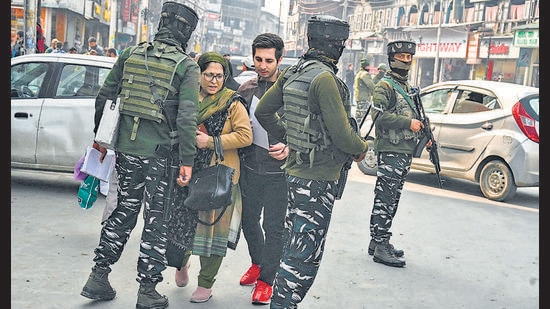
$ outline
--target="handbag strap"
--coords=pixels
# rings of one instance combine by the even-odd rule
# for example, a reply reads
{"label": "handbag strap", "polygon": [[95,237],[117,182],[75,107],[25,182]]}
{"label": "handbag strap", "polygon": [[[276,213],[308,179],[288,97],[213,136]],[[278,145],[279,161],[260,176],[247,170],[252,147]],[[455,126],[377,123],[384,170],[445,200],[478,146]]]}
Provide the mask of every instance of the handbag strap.
{"label": "handbag strap", "polygon": [[197,219],[199,223],[204,224],[202,225],[212,226],[216,224],[221,219],[229,205],[228,205],[224,207],[223,208],[222,210],[216,219],[212,222],[207,222],[200,220],[202,219]]}
{"label": "handbag strap", "polygon": [[221,139],[221,136],[217,135],[215,136],[213,136],[214,144],[214,150],[216,158],[216,163],[218,163],[222,161],[224,161],[224,156],[223,147]]}
{"label": "handbag strap", "polygon": [[[217,164],[224,160],[223,146],[222,143],[221,138],[219,135],[215,135],[214,137],[213,135],[214,143],[214,150],[216,158],[216,164]],[[204,225],[211,226],[215,225],[221,219],[229,205],[225,206],[218,216],[213,222],[205,222],[199,219],[198,218],[198,222]]]}

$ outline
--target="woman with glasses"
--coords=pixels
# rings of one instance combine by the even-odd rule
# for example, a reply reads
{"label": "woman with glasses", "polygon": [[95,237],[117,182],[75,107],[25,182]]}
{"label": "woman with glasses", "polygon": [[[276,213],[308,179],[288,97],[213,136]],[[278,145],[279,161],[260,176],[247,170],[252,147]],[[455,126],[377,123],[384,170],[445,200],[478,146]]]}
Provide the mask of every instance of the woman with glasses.
{"label": "woman with glasses", "polygon": [[[227,88],[225,84],[230,73],[228,63],[220,53],[208,52],[201,55],[197,62],[201,71],[199,101],[199,109],[197,119],[199,126],[196,137],[196,142],[198,149],[194,163],[193,172],[215,163],[213,136],[220,136],[224,155],[223,164],[233,167],[235,171],[232,204],[228,206],[220,220],[212,226],[206,225],[199,222],[196,229],[192,253],[199,256],[201,268],[198,277],[198,287],[189,300],[194,303],[200,303],[208,301],[212,295],[212,287],[228,247],[236,249],[240,227],[241,213],[241,193],[238,184],[240,172],[238,149],[252,144],[252,131],[249,117],[244,99],[233,90]],[[175,274],[176,284],[181,287],[186,286],[189,280],[188,276],[189,258],[192,252],[188,252],[184,258],[182,266]],[[209,211],[199,211],[199,219],[204,222],[213,222],[223,209]]]}

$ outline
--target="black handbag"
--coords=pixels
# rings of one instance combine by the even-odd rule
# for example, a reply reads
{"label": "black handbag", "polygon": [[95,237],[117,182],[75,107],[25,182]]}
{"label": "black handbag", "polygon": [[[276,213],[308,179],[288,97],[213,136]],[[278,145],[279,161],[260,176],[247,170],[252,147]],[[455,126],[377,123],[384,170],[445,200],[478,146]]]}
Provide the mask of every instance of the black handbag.
{"label": "black handbag", "polygon": [[226,209],[232,202],[232,190],[234,185],[232,180],[235,172],[235,168],[219,163],[224,160],[221,139],[219,136],[214,136],[214,143],[216,164],[202,169],[194,173],[188,186],[189,188],[188,196],[184,199],[184,205],[189,208],[201,211],[206,211],[223,208],[223,210],[213,222],[204,222],[199,220],[200,223],[207,225],[214,225],[221,219]]}

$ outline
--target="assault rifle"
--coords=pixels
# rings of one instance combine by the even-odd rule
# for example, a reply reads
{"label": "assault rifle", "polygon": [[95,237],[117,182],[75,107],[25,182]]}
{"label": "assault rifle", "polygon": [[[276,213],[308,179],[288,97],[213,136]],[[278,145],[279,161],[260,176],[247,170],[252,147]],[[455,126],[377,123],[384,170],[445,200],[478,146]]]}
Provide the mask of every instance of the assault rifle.
{"label": "assault rifle", "polygon": [[170,218],[171,212],[171,208],[173,201],[176,189],[176,179],[179,175],[179,170],[178,149],[177,145],[170,148],[169,146],[161,145],[156,145],[155,153],[161,157],[167,158],[166,163],[165,171],[164,172],[167,177],[168,185],[165,192],[164,197],[164,218],[167,222]]}
{"label": "assault rifle", "polygon": [[427,148],[429,154],[429,158],[435,168],[435,172],[437,176],[440,188],[442,188],[442,181],[440,175],[441,170],[437,143],[434,137],[429,120],[426,116],[419,93],[420,91],[418,87],[412,87],[412,92],[410,95],[413,99],[416,110],[423,124],[422,135],[413,153],[413,158],[419,158],[424,148],[429,141],[431,141],[431,146]]}

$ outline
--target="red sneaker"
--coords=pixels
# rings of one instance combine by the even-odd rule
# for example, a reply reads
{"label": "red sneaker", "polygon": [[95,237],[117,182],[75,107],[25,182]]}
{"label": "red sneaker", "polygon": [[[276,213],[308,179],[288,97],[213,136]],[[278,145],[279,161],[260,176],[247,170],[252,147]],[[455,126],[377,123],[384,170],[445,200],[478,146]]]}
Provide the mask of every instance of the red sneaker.
{"label": "red sneaker", "polygon": [[254,285],[259,277],[260,275],[260,268],[257,264],[252,264],[245,274],[241,277],[240,281],[240,285],[249,286]]}
{"label": "red sneaker", "polygon": [[272,295],[272,286],[268,284],[261,280],[257,280],[257,282],[253,291],[252,300],[252,304],[261,304],[265,305],[270,303],[270,299]]}

